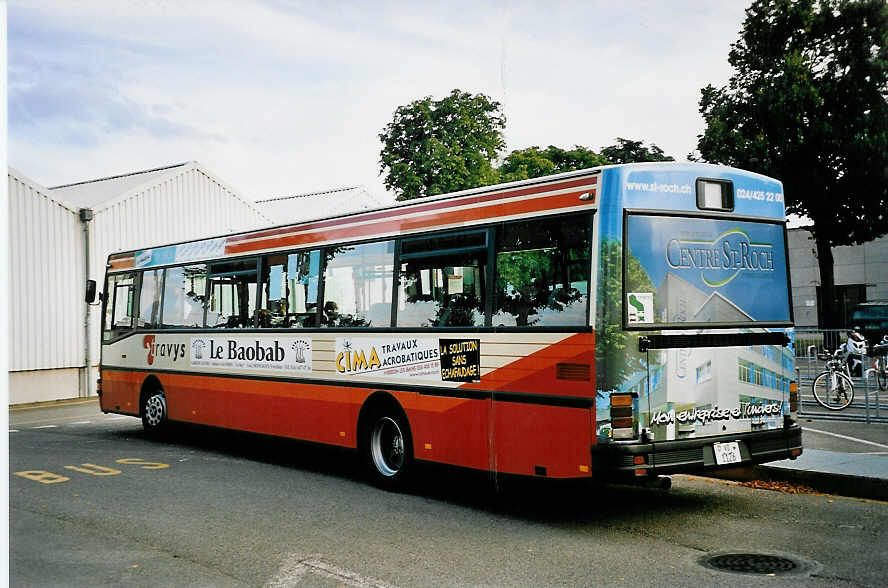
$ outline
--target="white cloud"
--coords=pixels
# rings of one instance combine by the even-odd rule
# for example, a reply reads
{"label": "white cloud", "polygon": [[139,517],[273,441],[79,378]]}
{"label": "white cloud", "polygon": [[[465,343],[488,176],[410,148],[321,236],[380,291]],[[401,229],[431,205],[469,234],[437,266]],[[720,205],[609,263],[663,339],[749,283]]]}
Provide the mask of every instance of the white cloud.
{"label": "white cloud", "polygon": [[95,0],[74,2],[60,1],[13,2],[9,10],[10,110],[10,164],[49,185],[197,159],[251,198],[362,184],[379,194],[383,189],[378,173],[379,134],[396,107],[428,94],[439,98],[454,88],[485,93],[503,102],[508,121],[506,133],[509,148],[581,144],[597,149],[619,136],[656,143],[679,160],[692,150],[703,124],[696,110],[701,86],[724,83],[730,73],[725,57],[743,21],[743,4],[718,2],[607,2],[501,3],[467,2],[313,3],[218,1],[121,3]]}

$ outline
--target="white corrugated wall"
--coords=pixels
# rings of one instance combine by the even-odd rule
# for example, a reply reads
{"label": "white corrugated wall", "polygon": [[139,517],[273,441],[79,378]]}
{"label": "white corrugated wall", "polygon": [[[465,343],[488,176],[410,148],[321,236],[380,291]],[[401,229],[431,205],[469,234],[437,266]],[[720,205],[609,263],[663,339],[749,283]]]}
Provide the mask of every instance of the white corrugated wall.
{"label": "white corrugated wall", "polygon": [[11,169],[8,174],[9,198],[9,285],[10,289],[9,336],[10,371],[40,370],[84,366],[84,315],[83,288],[85,281],[81,226],[76,209],[51,197],[51,192]]}

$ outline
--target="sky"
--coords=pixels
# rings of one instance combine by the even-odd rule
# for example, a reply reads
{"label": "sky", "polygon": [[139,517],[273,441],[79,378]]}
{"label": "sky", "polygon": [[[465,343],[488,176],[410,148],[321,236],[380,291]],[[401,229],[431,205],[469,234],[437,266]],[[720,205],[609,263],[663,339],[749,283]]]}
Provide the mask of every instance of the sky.
{"label": "sky", "polygon": [[693,150],[704,125],[697,108],[702,86],[725,84],[732,72],[726,57],[740,30],[748,1],[731,0],[487,2],[482,1],[366,2],[258,0],[10,0],[8,11],[9,165],[43,185],[52,186],[196,160],[249,200],[362,185],[382,199],[387,198],[379,168],[380,134],[398,107],[427,96],[440,99],[454,89],[485,94],[503,104],[507,152],[535,145],[600,149],[621,137],[655,144],[681,162]]}

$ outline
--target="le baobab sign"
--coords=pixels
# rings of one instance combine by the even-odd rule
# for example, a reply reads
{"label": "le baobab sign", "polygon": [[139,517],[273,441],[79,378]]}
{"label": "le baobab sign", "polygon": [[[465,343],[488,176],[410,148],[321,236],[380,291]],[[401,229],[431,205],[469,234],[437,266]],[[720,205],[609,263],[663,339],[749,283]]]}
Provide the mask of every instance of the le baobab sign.
{"label": "le baobab sign", "polygon": [[267,337],[221,336],[223,337],[195,337],[191,339],[190,361],[192,366],[198,367],[258,370],[276,370],[290,372],[312,372],[312,340],[307,337]]}

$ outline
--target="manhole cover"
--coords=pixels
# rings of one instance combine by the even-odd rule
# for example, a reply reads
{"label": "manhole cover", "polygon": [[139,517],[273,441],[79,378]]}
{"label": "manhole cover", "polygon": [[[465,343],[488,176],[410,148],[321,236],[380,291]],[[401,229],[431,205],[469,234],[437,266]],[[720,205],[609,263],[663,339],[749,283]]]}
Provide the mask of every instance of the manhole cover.
{"label": "manhole cover", "polygon": [[800,571],[800,564],[788,558],[776,555],[747,553],[724,553],[705,557],[702,561],[704,565],[722,571],[762,575],[796,573]]}

